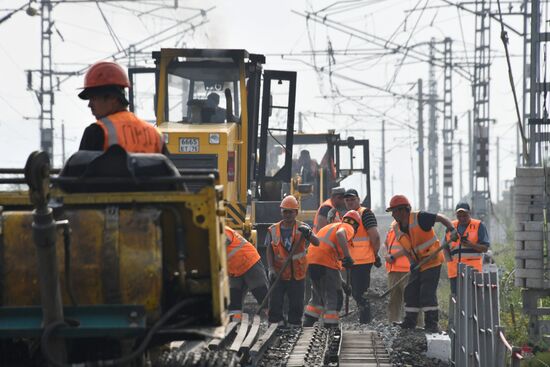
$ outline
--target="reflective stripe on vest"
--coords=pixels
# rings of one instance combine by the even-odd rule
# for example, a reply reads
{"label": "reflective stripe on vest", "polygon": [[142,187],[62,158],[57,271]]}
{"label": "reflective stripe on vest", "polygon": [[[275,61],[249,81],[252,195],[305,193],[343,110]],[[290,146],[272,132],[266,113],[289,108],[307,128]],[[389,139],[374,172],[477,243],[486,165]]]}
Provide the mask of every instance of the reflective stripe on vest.
{"label": "reflective stripe on vest", "polygon": [[[460,246],[460,242],[462,238],[467,238],[472,244],[478,244],[478,232],[481,222],[480,220],[474,219],[472,218],[464,230],[462,235],[459,234],[459,240],[451,243],[451,255],[452,259],[447,264],[447,269],[448,277],[452,279],[457,276],[457,268],[459,261],[473,267],[480,272],[482,271],[482,263],[483,253],[475,251],[475,250],[469,247]],[[454,228],[458,230],[458,220],[453,220],[452,225],[453,223]],[[451,239],[449,231],[446,235],[447,240]]]}
{"label": "reflective stripe on vest", "polygon": [[360,215],[361,221],[356,233],[354,237],[352,242],[352,246],[349,248],[351,257],[352,257],[356,265],[369,264],[375,262],[376,256],[369,237],[368,232],[364,225],[363,220],[364,213],[370,209],[364,207],[360,207],[355,211]]}
{"label": "reflective stripe on vest", "polygon": [[401,251],[402,255],[398,257],[394,257],[394,261],[390,263],[391,262],[386,262],[386,268],[387,272],[408,272],[410,267],[410,263],[404,251],[404,247],[396,240],[394,225],[392,225],[389,230],[386,238],[385,245],[387,249],[387,253],[390,255],[394,255]]}
{"label": "reflective stripe on vest", "polygon": [[227,270],[230,277],[239,277],[246,273],[251,268],[260,260],[260,256],[256,248],[243,237],[228,226],[225,227],[226,245],[226,252]]}
{"label": "reflective stripe on vest", "polygon": [[331,228],[330,228],[324,237],[319,238],[319,240],[324,242],[338,252],[337,247],[337,245],[332,242],[330,238],[335,229],[335,227]]}
{"label": "reflective stripe on vest", "polygon": [[[369,236],[365,237],[357,237],[357,236],[352,239],[355,241],[361,242],[366,242],[370,240],[370,237]],[[355,246],[358,247],[362,247],[360,246]]]}
{"label": "reflective stripe on vest", "polygon": [[300,280],[305,278],[307,267],[307,258],[306,240],[298,229],[298,227],[304,223],[297,220],[292,229],[292,239],[291,248],[287,249],[282,242],[280,226],[282,222],[276,223],[269,228],[269,232],[271,236],[271,245],[274,256],[274,267],[278,272],[282,268],[288,257],[294,248],[299,252],[292,255],[290,264],[283,272],[281,275],[281,280],[288,280],[293,279]]}
{"label": "reflective stripe on vest", "polygon": [[116,144],[119,144],[118,137],[115,126],[114,125],[112,121],[107,117],[104,117],[100,119],[104,124],[108,132],[108,139],[107,143],[109,147]]}
{"label": "reflective stripe on vest", "polygon": [[104,139],[103,150],[107,150],[111,145],[119,145],[126,151],[132,153],[162,153],[163,144],[161,135],[156,128],[145,120],[140,119],[131,112],[127,111],[120,111],[97,120],[96,124],[102,128]]}
{"label": "reflective stripe on vest", "polygon": [[420,251],[424,250],[428,248],[432,245],[437,241],[437,237],[434,235],[431,239],[419,245],[414,249],[416,249]]}
{"label": "reflective stripe on vest", "polygon": [[227,255],[227,260],[228,260],[234,256],[247,242],[244,238],[243,238],[236,247],[231,250]]}
{"label": "reflective stripe on vest", "polygon": [[[412,253],[418,262],[429,256],[439,247],[437,237],[433,228],[429,231],[424,231],[420,226],[418,222],[418,216],[419,212],[411,212],[409,216],[408,234],[406,234],[401,231],[397,222],[394,223],[394,232],[395,230],[397,240],[400,241],[402,236],[407,235],[411,242],[410,244]],[[433,259],[422,265],[420,271],[424,271],[439,265],[443,262],[443,256],[441,253]]]}

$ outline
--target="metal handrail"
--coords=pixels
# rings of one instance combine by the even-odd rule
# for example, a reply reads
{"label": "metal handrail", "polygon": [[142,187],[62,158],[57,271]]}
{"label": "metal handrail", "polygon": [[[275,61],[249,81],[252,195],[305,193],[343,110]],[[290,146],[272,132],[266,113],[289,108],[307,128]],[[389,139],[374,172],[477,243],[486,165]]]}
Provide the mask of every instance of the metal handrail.
{"label": "metal handrail", "polygon": [[507,340],[503,332],[501,331],[500,330],[499,335],[500,339],[505,347],[506,347],[511,354],[512,358],[515,359],[520,360],[524,359],[520,351],[520,348],[511,346],[509,342]]}

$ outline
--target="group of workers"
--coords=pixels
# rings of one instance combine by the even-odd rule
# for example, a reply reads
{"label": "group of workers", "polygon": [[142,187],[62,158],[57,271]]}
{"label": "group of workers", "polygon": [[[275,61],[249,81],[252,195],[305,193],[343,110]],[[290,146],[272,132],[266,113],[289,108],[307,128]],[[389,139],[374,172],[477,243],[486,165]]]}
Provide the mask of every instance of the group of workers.
{"label": "group of workers", "polygon": [[[376,217],[370,209],[362,206],[357,190],[338,187],[332,189],[330,197],[317,210],[312,226],[297,220],[300,204],[294,196],[285,196],[280,205],[282,220],[269,227],[265,240],[267,272],[256,248],[238,233],[229,227],[225,227],[228,272],[230,279],[230,313],[235,318],[241,317],[243,297],[249,289],[260,305],[264,305],[266,296],[270,294],[267,310],[268,321],[274,323],[285,323],[291,326],[310,326],[319,321],[328,327],[338,325],[343,290],[352,295],[357,305],[360,323],[369,323],[372,317],[367,295],[372,266],[380,267],[382,263],[379,252],[381,242]],[[451,222],[445,215],[412,210],[410,203],[404,195],[394,195],[386,211],[391,213],[394,220],[389,229],[384,243],[386,250],[385,261],[390,291],[388,317],[390,322],[400,322],[404,311],[404,318],[400,325],[404,328],[416,328],[419,313],[424,312],[425,330],[438,331],[438,303],[436,294],[445,252],[452,293],[456,293],[457,264],[463,262],[481,271],[483,254],[490,247],[487,229],[480,220],[471,218],[469,204],[460,202],[456,207],[456,220]],[[98,62],[88,70],[80,99],[89,100],[88,105],[97,121],[86,128],[79,150],[105,150],[116,144],[130,152],[153,153],[167,153],[166,147],[160,134],[153,126],[127,110],[128,102],[124,92],[130,85],[127,75],[118,64],[111,62]],[[450,246],[441,246],[434,230],[435,223],[441,223],[447,230],[445,243]],[[307,278],[311,284],[311,296],[304,310],[304,297]],[[342,268],[345,268],[346,282],[342,278]],[[288,302],[288,311],[284,312],[285,298]],[[406,286],[402,278],[409,276]]]}
{"label": "group of workers", "polygon": [[[271,286],[267,313],[269,322],[298,326],[311,326],[317,321],[328,327],[338,325],[342,305],[338,296],[344,286],[342,272],[344,268],[347,282],[357,306],[360,323],[368,323],[372,318],[368,296],[372,266],[380,267],[383,263],[379,255],[380,239],[376,218],[370,209],[362,206],[356,189],[332,188],[331,197],[320,206],[314,219],[313,228],[297,219],[300,203],[291,195],[285,197],[280,204],[282,220],[270,226],[265,240],[267,271],[260,270],[262,263],[258,254],[254,256],[246,255],[255,248],[227,226],[228,238],[240,238],[228,242],[228,260],[231,284],[240,290],[231,289],[231,295],[239,295],[239,300],[231,299],[231,314],[240,315],[242,309],[243,285],[251,289],[259,304]],[[388,322],[399,323],[403,329],[415,328],[419,319],[424,319],[424,330],[437,333],[439,317],[437,292],[442,264],[446,259],[452,294],[456,293],[457,264],[463,262],[482,272],[482,257],[490,245],[487,230],[480,220],[471,218],[469,204],[460,202],[455,209],[457,220],[451,221],[444,214],[412,210],[410,202],[404,195],[394,195],[386,210],[395,219],[388,230],[385,242],[385,263],[388,276],[389,297]],[[434,229],[436,222],[446,227],[445,244],[441,246]],[[237,247],[246,259],[239,271],[232,269],[233,256],[238,256]],[[311,296],[304,310],[304,296],[307,277],[311,282]],[[285,296],[288,302],[288,312],[284,312]],[[402,277],[410,277],[406,283]]]}

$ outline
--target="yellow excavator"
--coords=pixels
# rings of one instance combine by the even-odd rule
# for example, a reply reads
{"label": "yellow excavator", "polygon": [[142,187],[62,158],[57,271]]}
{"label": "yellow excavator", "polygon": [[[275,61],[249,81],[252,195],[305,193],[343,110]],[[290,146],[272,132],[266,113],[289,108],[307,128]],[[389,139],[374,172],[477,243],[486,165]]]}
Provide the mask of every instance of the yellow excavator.
{"label": "yellow excavator", "polygon": [[153,53],[155,68],[130,68],[129,74],[133,87],[130,97],[130,108],[142,117],[151,108],[150,97],[152,91],[148,88],[152,83],[140,82],[148,73],[154,80],[154,115],[155,121],[164,138],[170,153],[170,158],[179,169],[189,170],[204,169],[216,169],[219,173],[220,182],[224,187],[224,200],[228,225],[243,232],[246,237],[256,243],[255,232],[252,228],[252,223],[258,223],[260,232],[265,231],[261,223],[271,223],[280,219],[279,207],[273,203],[280,201],[284,194],[288,194],[291,174],[296,82],[296,72],[263,70],[265,59],[263,55],[249,53],[245,50],[197,49],[163,49]]}

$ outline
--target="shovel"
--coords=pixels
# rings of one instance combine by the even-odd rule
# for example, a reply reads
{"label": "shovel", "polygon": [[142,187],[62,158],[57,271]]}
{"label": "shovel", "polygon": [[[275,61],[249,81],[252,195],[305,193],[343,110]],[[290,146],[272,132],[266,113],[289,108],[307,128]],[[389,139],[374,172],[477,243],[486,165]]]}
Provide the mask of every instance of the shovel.
{"label": "shovel", "polygon": [[394,289],[402,283],[407,279],[408,280],[411,273],[420,269],[422,265],[423,265],[434,259],[442,250],[446,250],[448,252],[450,244],[450,240],[439,247],[439,248],[427,257],[421,260],[412,270],[399,280],[391,287],[384,292],[380,294],[372,292],[369,290],[363,293],[363,298],[370,299],[381,299],[385,297]]}

